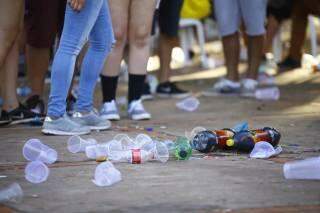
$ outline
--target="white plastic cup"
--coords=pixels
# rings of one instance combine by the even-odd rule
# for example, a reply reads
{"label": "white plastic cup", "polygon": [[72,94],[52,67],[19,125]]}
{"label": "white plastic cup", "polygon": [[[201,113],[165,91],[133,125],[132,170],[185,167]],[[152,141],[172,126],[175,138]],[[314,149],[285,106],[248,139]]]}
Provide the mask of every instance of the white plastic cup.
{"label": "white plastic cup", "polygon": [[42,143],[41,142],[40,140],[36,139],[29,139],[25,144],[23,148],[23,155],[25,158],[26,159],[30,161],[41,161],[48,164],[52,164],[57,161],[57,159],[58,155],[56,151],[48,146]]}
{"label": "white plastic cup", "polygon": [[253,149],[250,154],[250,158],[268,158],[276,154],[274,147],[270,144],[270,143],[262,141],[264,142],[260,142],[256,143]]}
{"label": "white plastic cup", "polygon": [[112,163],[108,161],[100,164],[96,167],[95,172],[94,178],[92,181],[98,186],[110,186],[116,183],[121,181],[122,178],[121,175],[120,171],[116,169]]}
{"label": "white plastic cup", "polygon": [[114,140],[118,141],[121,145],[121,149],[124,150],[128,150],[132,148],[134,148],[134,143],[132,139],[126,134],[119,134],[115,136],[113,140]]}
{"label": "white plastic cup", "polygon": [[86,156],[90,159],[96,159],[103,157],[107,157],[109,152],[109,144],[107,143],[103,144],[99,144],[87,146],[85,149]]}
{"label": "white plastic cup", "polygon": [[320,180],[320,157],[312,157],[314,158],[309,158],[304,160],[289,162],[284,164],[283,169],[284,175],[286,179],[299,179]]}
{"label": "white plastic cup", "polygon": [[8,186],[0,190],[0,203],[9,202],[15,202],[17,203],[21,201],[23,197],[23,192],[20,185],[17,183],[13,183]]}
{"label": "white plastic cup", "polygon": [[134,141],[135,146],[137,146],[134,148],[140,148],[148,144],[152,144],[153,142],[152,138],[149,136],[145,134],[140,134],[138,135],[137,135]]}
{"label": "white plastic cup", "polygon": [[85,140],[79,136],[75,135],[76,136],[71,136],[68,141],[68,150],[72,153],[86,152],[85,151],[86,147],[89,146],[97,144],[97,141],[95,139],[91,138]]}
{"label": "white plastic cup", "polygon": [[185,99],[177,103],[176,102],[176,107],[180,109],[185,111],[192,112],[198,109],[198,108],[200,104],[199,100],[197,98],[193,97],[189,97]]}
{"label": "white plastic cup", "polygon": [[279,100],[280,96],[280,91],[278,87],[272,87],[268,88],[262,88],[258,89],[255,91],[255,95],[256,99],[260,100],[273,101]]}
{"label": "white plastic cup", "polygon": [[25,178],[30,182],[36,184],[41,183],[47,180],[48,177],[50,172],[49,169],[43,162],[39,161],[35,161],[28,163],[28,164],[25,169]]}
{"label": "white plastic cup", "polygon": [[156,145],[156,146],[154,154],[154,159],[155,159],[163,163],[167,162],[169,158],[169,151],[166,145],[167,144],[165,144],[161,142],[157,142]]}
{"label": "white plastic cup", "polygon": [[185,135],[191,142],[195,136],[200,132],[202,131],[206,131],[207,129],[203,127],[199,126],[194,128],[190,131],[192,132],[185,131]]}

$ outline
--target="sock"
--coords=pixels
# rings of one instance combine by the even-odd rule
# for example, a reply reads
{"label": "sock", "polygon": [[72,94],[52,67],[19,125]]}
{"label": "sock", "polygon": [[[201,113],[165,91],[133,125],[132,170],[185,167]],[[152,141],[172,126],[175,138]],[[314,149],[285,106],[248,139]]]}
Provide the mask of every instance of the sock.
{"label": "sock", "polygon": [[146,75],[141,75],[129,74],[129,88],[128,101],[129,105],[132,101],[137,100],[139,100],[142,94],[143,90],[144,83],[145,81]]}
{"label": "sock", "polygon": [[116,99],[116,93],[118,81],[118,76],[111,77],[107,76],[105,76],[101,75],[101,81],[103,98],[103,102],[109,102]]}

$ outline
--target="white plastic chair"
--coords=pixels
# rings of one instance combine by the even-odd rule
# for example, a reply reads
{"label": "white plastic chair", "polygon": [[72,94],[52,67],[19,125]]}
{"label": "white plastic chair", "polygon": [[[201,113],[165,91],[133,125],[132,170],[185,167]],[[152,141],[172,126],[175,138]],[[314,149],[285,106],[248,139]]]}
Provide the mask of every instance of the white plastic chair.
{"label": "white plastic chair", "polygon": [[[201,64],[204,68],[208,68],[209,66],[209,62],[208,57],[205,50],[205,38],[204,29],[202,24],[199,20],[195,19],[181,19],[179,25],[181,29],[180,32],[180,42],[185,56],[184,60],[184,64],[187,65],[191,65],[192,62],[190,56],[189,51],[191,48],[194,42],[195,38],[194,33],[198,34],[197,35],[198,42],[200,49]],[[195,33],[193,29],[194,28],[196,29]]]}

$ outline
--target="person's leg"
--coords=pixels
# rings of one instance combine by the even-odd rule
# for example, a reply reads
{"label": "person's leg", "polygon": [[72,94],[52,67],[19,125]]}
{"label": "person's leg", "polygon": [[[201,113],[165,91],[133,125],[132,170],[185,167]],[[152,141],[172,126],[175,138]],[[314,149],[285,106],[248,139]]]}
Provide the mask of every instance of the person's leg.
{"label": "person's leg", "polygon": [[8,112],[9,112],[19,107],[19,102],[17,98],[16,91],[17,85],[18,69],[19,47],[19,42],[18,37],[15,41],[8,54],[2,70],[3,74],[3,93],[4,105],[3,103],[2,109]]}
{"label": "person's leg", "polygon": [[270,15],[267,19],[266,33],[264,43],[264,47],[263,54],[266,54],[272,51],[273,40],[275,36],[278,32],[280,27],[280,23],[279,22],[274,16]]}
{"label": "person's leg", "polygon": [[156,0],[132,0],[130,7],[129,30],[129,61],[128,65],[129,69],[129,103],[135,100],[139,100],[142,94],[145,78],[147,71],[147,65],[150,53],[150,43],[152,23],[152,19],[156,5]]}
{"label": "person's leg", "polygon": [[[66,11],[64,26],[59,48],[55,56],[52,68],[51,83],[51,88],[48,106],[48,116],[54,118],[58,118],[64,115],[66,111],[66,99],[71,82],[73,74],[76,58],[86,41],[92,29],[95,24],[104,0],[94,1],[94,3],[91,1],[86,2],[85,7],[79,12],[74,11],[68,4]],[[97,61],[93,59],[92,64],[93,64]]]}
{"label": "person's leg", "polygon": [[258,0],[254,1],[248,0],[240,0],[241,14],[243,18],[248,36],[248,69],[247,78],[255,80],[257,79],[258,69],[260,65],[263,47],[264,36],[265,32],[264,24],[266,16],[267,0]]}
{"label": "person's leg", "polygon": [[105,61],[112,48],[115,41],[112,26],[111,17],[109,11],[109,7],[107,1],[103,1],[103,5],[102,6],[99,14],[90,34],[89,39],[89,47],[81,68],[81,71],[79,87],[79,94],[77,102],[77,111],[82,112],[88,112],[92,111],[93,105],[93,95],[97,80],[102,70]]}
{"label": "person's leg", "polygon": [[163,0],[160,2],[159,13],[159,25],[160,29],[159,48],[160,68],[158,72],[158,79],[160,83],[158,86],[156,91],[158,96],[163,97],[171,97],[182,98],[188,96],[189,94],[188,92],[177,87],[174,83],[170,82],[171,70],[170,65],[172,57],[171,58],[173,48],[179,45],[178,30],[179,30],[180,12],[183,4],[183,0]]}
{"label": "person's leg", "polygon": [[130,0],[110,0],[109,3],[113,26],[116,42],[114,47],[107,59],[105,63],[101,77],[101,84],[102,88],[103,102],[106,103],[110,102],[116,98],[116,92],[118,80],[118,76],[120,72],[120,65],[123,58],[124,50],[125,46],[127,42],[128,20],[129,14]]}
{"label": "person's leg", "polygon": [[0,58],[0,68],[4,65],[6,58],[14,43],[18,36],[19,31],[20,31],[18,26],[19,26],[21,18],[21,14],[23,14],[23,1],[19,0],[1,0],[0,3]]}

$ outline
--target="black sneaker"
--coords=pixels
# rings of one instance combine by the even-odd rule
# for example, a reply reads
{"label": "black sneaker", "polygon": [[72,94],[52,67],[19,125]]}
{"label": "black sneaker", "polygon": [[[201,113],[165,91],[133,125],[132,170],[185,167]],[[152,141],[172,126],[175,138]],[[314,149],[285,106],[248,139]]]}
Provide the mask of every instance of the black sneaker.
{"label": "black sneaker", "polygon": [[301,67],[301,62],[296,60],[289,57],[285,58],[282,62],[278,63],[278,68],[279,72],[283,72],[295,69]]}
{"label": "black sneaker", "polygon": [[1,110],[0,115],[0,126],[2,126],[10,124],[12,120],[11,119],[7,111],[3,110]]}
{"label": "black sneaker", "polygon": [[21,104],[20,103],[19,107],[13,110],[8,113],[12,121],[11,124],[16,124],[29,123],[34,121],[35,120],[43,119],[44,118],[41,114],[33,112]]}
{"label": "black sneaker", "polygon": [[144,83],[143,88],[143,92],[141,98],[141,100],[152,100],[154,98],[151,92],[150,85],[148,83]]}
{"label": "black sneaker", "polygon": [[184,98],[190,96],[190,93],[187,91],[181,89],[177,87],[174,83],[168,82],[164,83],[162,83],[157,86],[156,92],[159,97],[167,97],[180,98]]}
{"label": "black sneaker", "polygon": [[40,97],[39,95],[34,95],[30,97],[25,101],[24,106],[29,110],[35,113],[43,115],[45,114],[45,107],[44,102]]}

